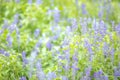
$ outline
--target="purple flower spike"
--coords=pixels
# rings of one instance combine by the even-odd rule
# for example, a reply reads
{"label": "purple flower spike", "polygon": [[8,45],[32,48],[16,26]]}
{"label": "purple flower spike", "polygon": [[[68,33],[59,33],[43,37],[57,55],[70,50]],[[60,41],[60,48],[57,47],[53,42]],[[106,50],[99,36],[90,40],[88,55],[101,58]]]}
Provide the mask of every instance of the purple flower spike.
{"label": "purple flower spike", "polygon": [[67,80],[69,79],[65,76],[62,76],[62,80]]}
{"label": "purple flower spike", "polygon": [[39,28],[38,30],[37,28],[34,32],[34,36],[37,37],[39,36],[40,32]]}
{"label": "purple flower spike", "polygon": [[12,45],[13,40],[11,36],[8,34],[7,37],[7,39],[6,39],[8,43],[8,46],[11,47]]}
{"label": "purple flower spike", "polygon": [[57,23],[59,22],[60,18],[60,12],[58,8],[55,8],[54,13],[54,22]]}
{"label": "purple flower spike", "polygon": [[94,73],[94,77],[96,78],[100,78],[101,77],[103,72],[101,71],[103,70],[99,70],[99,71]]}
{"label": "purple flower spike", "polygon": [[[118,35],[119,35],[120,35],[120,22],[117,27],[115,29]],[[119,37],[120,37],[120,36],[119,36]]]}
{"label": "purple flower spike", "polygon": [[48,80],[54,80],[56,78],[56,74],[53,72],[49,72],[48,75]]}
{"label": "purple flower spike", "polygon": [[86,7],[86,5],[84,4],[81,5],[82,10],[82,14],[87,14]]}
{"label": "purple flower spike", "polygon": [[8,28],[9,24],[8,26],[8,21],[6,20],[4,20],[4,24],[2,28],[3,29],[4,29]]}
{"label": "purple flower spike", "polygon": [[36,0],[36,4],[39,5],[42,3],[42,0]]}
{"label": "purple flower spike", "polygon": [[116,77],[120,77],[120,69],[115,68],[114,71],[114,76]]}
{"label": "purple flower spike", "polygon": [[25,66],[28,62],[26,58],[26,52],[23,51],[22,54],[22,59]]}
{"label": "purple flower spike", "polygon": [[23,76],[19,79],[22,80],[27,80],[26,77]]}
{"label": "purple flower spike", "polygon": [[103,52],[105,57],[109,56],[108,55],[109,50],[109,46],[105,41],[103,48]]}
{"label": "purple flower spike", "polygon": [[19,14],[15,14],[14,16],[14,20],[13,24],[17,24],[19,21]]}
{"label": "purple flower spike", "polygon": [[16,3],[20,3],[20,0],[15,0]]}
{"label": "purple flower spike", "polygon": [[32,5],[30,4],[32,4],[32,0],[28,0],[28,4]]}
{"label": "purple flower spike", "polygon": [[78,20],[74,19],[72,21],[72,26],[71,27],[73,31],[76,29],[77,29],[78,25],[77,26],[77,21]]}
{"label": "purple flower spike", "polygon": [[3,54],[6,52],[4,50],[0,50],[0,53]]}
{"label": "purple flower spike", "polygon": [[48,41],[46,44],[47,49],[50,50],[52,49],[52,46],[51,41]]}

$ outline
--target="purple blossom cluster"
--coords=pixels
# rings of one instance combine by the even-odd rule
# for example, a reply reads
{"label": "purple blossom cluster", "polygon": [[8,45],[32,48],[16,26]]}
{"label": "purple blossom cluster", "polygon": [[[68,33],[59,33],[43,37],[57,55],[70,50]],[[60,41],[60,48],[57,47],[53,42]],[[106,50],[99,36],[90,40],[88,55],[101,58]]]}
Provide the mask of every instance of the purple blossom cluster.
{"label": "purple blossom cluster", "polygon": [[[15,43],[14,41],[17,40],[18,47],[18,52],[20,53],[22,60],[23,65],[23,69],[28,68],[28,72],[27,75],[29,76],[24,76],[24,75],[20,77],[20,80],[27,80],[27,78],[32,79],[33,75],[38,80],[53,80],[59,78],[62,80],[94,80],[92,79],[99,80],[109,80],[109,73],[103,69],[103,68],[107,67],[105,65],[109,66],[110,65],[106,63],[108,60],[108,63],[112,64],[111,71],[113,70],[113,73],[110,74],[117,80],[120,76],[120,70],[118,65],[117,68],[113,69],[115,65],[119,63],[115,62],[115,58],[120,55],[116,53],[119,52],[120,43],[118,39],[116,37],[120,38],[120,24],[117,25],[114,30],[113,25],[109,27],[107,22],[104,20],[102,20],[103,15],[103,8],[99,10],[98,17],[100,18],[91,18],[81,17],[79,21],[77,18],[73,18],[69,21],[67,22],[66,20],[67,26],[65,27],[61,26],[60,22],[62,21],[61,12],[61,11],[57,6],[54,10],[50,9],[48,10],[47,14],[48,17],[52,15],[53,20],[51,21],[51,25],[50,29],[45,29],[49,31],[46,31],[46,32],[39,28],[35,28],[33,32],[29,33],[33,35],[34,36],[29,36],[29,41],[27,40],[25,45],[30,44],[30,48],[23,49],[22,40],[21,36],[25,36],[20,34],[21,29],[19,28],[20,18],[19,20],[20,15],[19,14],[15,14],[13,22],[10,25],[7,20],[5,20],[1,30],[0,31],[0,37],[7,30],[8,32],[6,36],[6,42],[7,48],[16,48]],[[89,15],[89,14],[86,8],[87,4],[81,4],[82,15]],[[10,55],[8,52],[3,49],[0,49],[0,54],[4,55],[9,57]],[[43,0],[36,0],[36,4],[38,5],[42,4]],[[109,1],[107,8],[106,6],[106,10],[109,14],[110,4],[110,0]],[[80,8],[78,2],[80,1],[76,0],[77,9],[79,9]],[[32,5],[33,1],[34,0],[28,0],[28,4]],[[81,37],[80,41],[73,37],[76,37],[76,35]],[[20,0],[15,0],[16,3],[20,3]],[[15,31],[16,35],[16,40],[13,35]],[[99,67],[96,63],[103,65],[101,66],[103,67]],[[112,42],[112,39],[114,39],[114,37],[117,39]],[[50,70],[46,70],[49,66]],[[110,31],[111,27],[113,31]],[[84,63],[85,60],[88,63]],[[56,67],[58,68],[56,69],[52,69]],[[32,44],[35,46],[31,47]],[[34,43],[30,43],[30,41],[33,42]],[[118,41],[118,43],[116,42],[114,41]],[[83,67],[85,68],[83,71]],[[76,31],[81,31],[79,32]],[[52,54],[52,59],[51,57]],[[101,60],[98,59],[103,59]],[[46,61],[45,63],[43,62]]]}

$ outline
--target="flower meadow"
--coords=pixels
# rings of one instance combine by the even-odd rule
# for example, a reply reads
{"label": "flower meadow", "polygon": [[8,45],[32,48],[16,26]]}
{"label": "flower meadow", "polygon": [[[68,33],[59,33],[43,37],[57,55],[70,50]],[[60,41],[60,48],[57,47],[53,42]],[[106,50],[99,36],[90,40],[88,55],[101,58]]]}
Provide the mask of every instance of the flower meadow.
{"label": "flower meadow", "polygon": [[0,0],[0,80],[120,80],[120,0]]}

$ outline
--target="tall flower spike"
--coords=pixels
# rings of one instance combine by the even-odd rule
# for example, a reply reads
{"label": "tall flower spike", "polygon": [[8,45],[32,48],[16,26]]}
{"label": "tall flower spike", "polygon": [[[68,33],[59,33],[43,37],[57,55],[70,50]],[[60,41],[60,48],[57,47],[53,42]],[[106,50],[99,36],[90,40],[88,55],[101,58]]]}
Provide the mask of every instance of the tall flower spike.
{"label": "tall flower spike", "polygon": [[60,12],[58,8],[55,8],[54,13],[54,22],[57,24],[59,22],[60,18]]}
{"label": "tall flower spike", "polygon": [[82,14],[85,14],[83,15],[87,14],[86,7],[86,5],[84,4],[81,5],[82,10]]}
{"label": "tall flower spike", "polygon": [[20,3],[20,0],[15,0],[16,3]]}
{"label": "tall flower spike", "polygon": [[41,61],[39,59],[36,64],[37,73],[36,73],[38,80],[45,80],[45,75],[42,69]]}
{"label": "tall flower spike", "polygon": [[24,65],[23,63],[24,67],[28,62],[26,58],[26,52],[23,51],[22,54],[22,58]]}
{"label": "tall flower spike", "polygon": [[52,48],[51,40],[50,42],[49,40],[46,44],[46,48],[49,50],[53,49]]}
{"label": "tall flower spike", "polygon": [[40,32],[39,28],[38,30],[37,28],[34,32],[34,36],[37,38],[39,36]]}
{"label": "tall flower spike", "polygon": [[19,79],[22,80],[27,80],[26,77],[23,76]]}
{"label": "tall flower spike", "polygon": [[62,80],[67,80],[69,79],[65,76],[62,76]]}
{"label": "tall flower spike", "polygon": [[13,24],[17,24],[19,21],[19,14],[15,14],[14,16],[14,20]]}
{"label": "tall flower spike", "polygon": [[120,37],[120,22],[116,27],[115,29],[119,37]]}
{"label": "tall flower spike", "polygon": [[54,80],[56,78],[56,74],[53,72],[49,72],[48,75],[48,79],[46,80]]}
{"label": "tall flower spike", "polygon": [[32,5],[30,4],[32,4],[32,0],[28,0],[28,4]]}
{"label": "tall flower spike", "polygon": [[9,24],[8,26],[8,21],[6,20],[4,20],[4,23],[2,29],[4,29],[8,28]]}
{"label": "tall flower spike", "polygon": [[9,33],[7,36],[7,39],[6,39],[8,43],[8,46],[11,47],[12,45],[13,40],[11,36],[10,35]]}
{"label": "tall flower spike", "polygon": [[36,0],[36,4],[39,5],[42,3],[42,0]]}
{"label": "tall flower spike", "polygon": [[78,20],[74,19],[72,21],[72,26],[71,27],[73,31],[76,29],[77,29],[78,25],[77,26],[77,21]]}

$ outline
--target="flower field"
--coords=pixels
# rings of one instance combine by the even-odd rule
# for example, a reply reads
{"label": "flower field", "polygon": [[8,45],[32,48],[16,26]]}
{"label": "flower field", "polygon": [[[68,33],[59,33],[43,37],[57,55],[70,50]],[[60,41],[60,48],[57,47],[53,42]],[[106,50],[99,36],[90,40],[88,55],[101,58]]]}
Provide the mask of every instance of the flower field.
{"label": "flower field", "polygon": [[120,0],[0,0],[0,80],[120,80]]}

